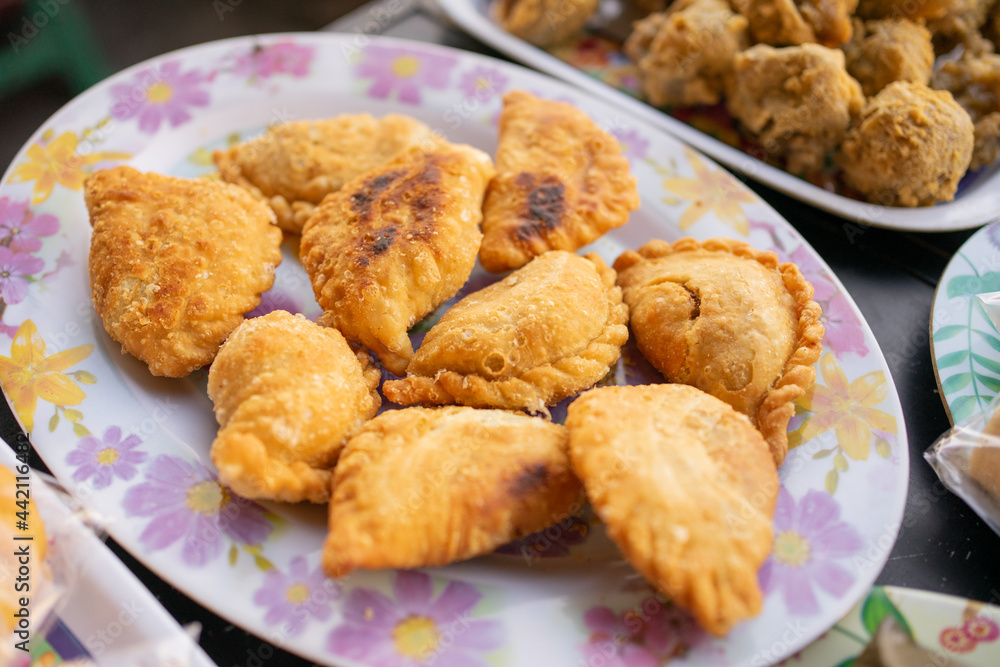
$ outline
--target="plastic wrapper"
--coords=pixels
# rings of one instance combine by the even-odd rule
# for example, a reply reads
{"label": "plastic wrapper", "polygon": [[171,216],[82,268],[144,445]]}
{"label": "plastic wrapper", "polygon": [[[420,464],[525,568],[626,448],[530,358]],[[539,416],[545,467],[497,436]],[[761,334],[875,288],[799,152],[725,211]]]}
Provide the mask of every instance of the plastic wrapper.
{"label": "plastic wrapper", "polygon": [[968,504],[996,533],[1000,536],[1000,409],[999,395],[984,412],[960,422],[944,434],[923,454],[944,485]]}

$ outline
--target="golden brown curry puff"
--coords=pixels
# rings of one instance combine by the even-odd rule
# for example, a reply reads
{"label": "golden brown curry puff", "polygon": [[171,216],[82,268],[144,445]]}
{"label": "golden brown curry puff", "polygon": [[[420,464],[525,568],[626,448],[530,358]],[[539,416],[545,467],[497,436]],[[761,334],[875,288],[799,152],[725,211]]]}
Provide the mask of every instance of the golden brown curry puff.
{"label": "golden brown curry puff", "polygon": [[504,29],[532,44],[544,48],[557,44],[572,37],[583,27],[599,5],[599,0],[497,0],[493,10],[498,20]]}
{"label": "golden brown curry puff", "polygon": [[762,597],[757,581],[757,571],[772,549],[772,519],[779,483],[767,444],[748,419],[721,401],[693,387],[681,385],[650,385],[646,386],[605,387],[586,392],[569,406],[567,419],[573,468],[583,483],[589,501],[630,563],[651,583],[680,606],[691,611],[699,624],[714,635],[723,636],[737,622],[760,613]]}
{"label": "golden brown curry puff", "polygon": [[147,363],[153,376],[182,377],[212,361],[224,340],[260,302],[260,295],[273,285],[275,267],[281,262],[281,234],[268,207],[237,186],[202,179],[188,180],[142,172],[126,166],[96,172],[85,181],[85,198],[93,229],[88,262],[93,302],[108,334],[132,355]]}
{"label": "golden brown curry puff", "polygon": [[514,412],[454,407],[431,409],[418,407],[387,411],[370,421],[348,443],[335,470],[332,498],[329,509],[329,533],[323,549],[323,567],[330,576],[342,577],[357,569],[437,567],[491,552],[498,547],[564,519],[581,499],[581,486],[569,466],[566,427]]}
{"label": "golden brown curry puff", "polygon": [[298,233],[324,197],[360,175],[378,167],[414,146],[431,146],[436,141],[430,128],[415,119],[402,115],[390,114],[378,119],[366,114],[343,114],[329,119],[290,122],[270,127],[264,134],[223,150],[214,151],[213,158],[223,180],[242,186],[270,205],[276,214],[279,226],[288,231]]}
{"label": "golden brown curry puff", "polygon": [[686,237],[672,244],[659,240],[650,241],[637,251],[625,251],[614,263],[630,314],[631,328],[641,353],[670,381],[696,386],[729,404],[752,420],[770,444],[776,466],[781,464],[787,451],[787,424],[794,412],[793,402],[815,382],[814,364],[820,356],[823,332],[820,306],[812,300],[813,288],[793,263],[780,264],[775,253],[757,251],[741,241],[718,239],[700,242]]}
{"label": "golden brown curry puff", "polygon": [[378,411],[381,401],[377,391],[380,374],[363,351],[355,353],[337,330],[322,327],[300,316],[278,310],[244,322],[224,344],[208,374],[208,395],[213,400],[220,429],[210,451],[221,481],[243,497],[291,502],[309,501],[319,503],[329,501],[332,470],[345,441]]}
{"label": "golden brown curry puff", "polygon": [[471,273],[482,237],[479,227],[482,201],[486,185],[494,171],[489,155],[469,146],[441,142],[432,150],[414,149],[372,172],[368,172],[327,197],[304,228],[300,248],[300,258],[312,282],[313,290],[324,313],[319,323],[337,328],[350,340],[359,342],[377,354],[383,365],[396,375],[403,375],[413,352],[407,329],[457,292]]}
{"label": "golden brown curry puff", "polygon": [[489,185],[483,209],[483,240],[479,258],[486,271],[500,272],[521,267],[536,256],[553,249],[574,251],[595,240],[609,230],[625,224],[631,211],[639,207],[639,199],[634,178],[616,140],[604,131],[582,112],[567,103],[543,100],[523,91],[513,91],[504,95],[504,105],[500,118],[499,141],[496,156],[497,173]]}
{"label": "golden brown curry puff", "polygon": [[615,286],[615,273],[594,252],[583,257],[564,251],[548,251],[503,280],[467,296],[450,308],[428,332],[409,366],[407,378],[383,383],[386,399],[401,404],[455,404],[546,412],[546,407],[597,383],[617,360],[627,339],[627,308],[622,302],[621,290]]}

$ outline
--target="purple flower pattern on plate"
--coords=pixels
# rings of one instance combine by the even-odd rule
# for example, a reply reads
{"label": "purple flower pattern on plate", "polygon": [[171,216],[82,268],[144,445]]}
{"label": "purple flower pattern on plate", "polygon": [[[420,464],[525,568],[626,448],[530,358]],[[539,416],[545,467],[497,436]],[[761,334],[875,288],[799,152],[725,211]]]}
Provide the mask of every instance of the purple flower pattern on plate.
{"label": "purple flower pattern on plate", "polygon": [[363,60],[356,65],[356,76],[363,79],[374,79],[367,92],[370,97],[383,99],[388,98],[393,91],[397,93],[399,101],[408,104],[421,104],[421,88],[447,89],[451,72],[458,61],[453,57],[421,51],[370,45],[363,52]]}
{"label": "purple flower pattern on plate", "polygon": [[257,45],[253,47],[248,51],[237,57],[233,73],[243,76],[249,76],[251,80],[264,79],[280,74],[286,74],[299,78],[307,76],[315,53],[315,47],[298,45],[290,41],[276,42],[266,47]]}
{"label": "purple flower pattern on plate", "polygon": [[503,643],[503,630],[500,621],[470,617],[483,595],[472,585],[457,581],[449,581],[435,599],[433,592],[434,585],[429,575],[412,571],[398,571],[395,578],[392,598],[374,589],[360,588],[351,591],[343,606],[344,622],[329,634],[328,649],[336,655],[377,667],[409,667],[432,664],[438,667],[486,667],[484,655],[501,647]]}
{"label": "purple flower pattern on plate", "polygon": [[138,118],[140,131],[151,134],[157,132],[164,120],[176,127],[190,120],[192,116],[187,107],[203,107],[208,105],[210,97],[208,91],[200,86],[210,80],[198,70],[182,71],[180,62],[175,60],[145,69],[134,76],[131,82],[118,84],[110,88],[114,100],[111,112],[113,117],[121,121]]}
{"label": "purple flower pattern on plate", "polygon": [[774,517],[774,541],[772,554],[760,570],[759,578],[762,589],[766,594],[776,590],[781,593],[789,612],[795,615],[814,615],[820,611],[820,606],[813,588],[815,584],[828,594],[838,598],[845,594],[855,580],[851,571],[836,561],[849,558],[862,548],[862,540],[855,528],[840,519],[840,506],[834,498],[821,490],[810,490],[797,502],[783,486],[779,492]]}
{"label": "purple flower pattern on plate", "polygon": [[463,73],[459,78],[458,89],[466,94],[468,98],[475,98],[483,102],[488,101],[505,90],[509,78],[496,68],[477,66],[472,69]]}
{"label": "purple flower pattern on plate", "polygon": [[261,303],[255,308],[244,316],[248,318],[259,317],[276,310],[283,310],[293,314],[297,314],[302,313],[302,306],[295,297],[288,293],[272,289],[261,295]]}
{"label": "purple flower pattern on plate", "polygon": [[56,233],[59,229],[59,224],[56,217],[49,214],[35,215],[29,207],[29,201],[18,202],[3,196],[0,200],[0,246],[6,246],[12,251],[21,253],[38,251],[42,246],[42,242],[39,237],[50,236]]}
{"label": "purple flower pattern on plate", "polygon": [[233,493],[219,483],[209,469],[199,462],[189,462],[177,456],[159,455],[145,468],[145,482],[127,489],[123,503],[126,516],[151,519],[138,540],[150,551],[160,550],[182,541],[182,559],[188,566],[199,567],[217,558],[223,550],[222,536],[226,535],[236,544],[259,545],[267,539],[274,528],[262,507]]}
{"label": "purple flower pattern on plate", "polygon": [[332,611],[331,603],[341,597],[341,587],[332,580],[326,577],[321,567],[310,569],[305,557],[299,555],[290,562],[288,574],[273,568],[265,572],[263,585],[254,593],[253,600],[256,605],[268,607],[263,621],[270,626],[281,626],[281,632],[292,638],[300,634],[310,619],[325,621],[330,618]]}
{"label": "purple flower pattern on plate", "polygon": [[585,658],[581,663],[588,665],[601,664],[610,667],[658,667],[674,657],[682,655],[704,634],[689,615],[670,603],[655,597],[649,597],[629,609],[617,613],[605,606],[594,606],[583,613],[583,621],[590,633],[588,641],[582,648]]}
{"label": "purple flower pattern on plate", "polygon": [[649,141],[642,136],[636,129],[616,128],[610,132],[619,142],[623,154],[631,160],[641,160],[646,158],[649,145]]}
{"label": "purple flower pattern on plate", "polygon": [[72,477],[75,482],[91,481],[93,488],[100,489],[108,487],[116,476],[125,481],[131,480],[138,473],[137,466],[147,461],[148,454],[136,449],[142,442],[136,434],[130,434],[123,441],[120,426],[109,426],[100,439],[92,435],[82,437],[76,449],[67,454],[67,463],[78,467]]}
{"label": "purple flower pattern on plate", "polygon": [[828,300],[821,303],[823,312],[821,319],[825,328],[823,342],[824,346],[832,350],[837,358],[842,360],[845,354],[854,353],[864,357],[869,353],[861,323],[855,312],[851,307],[846,296],[842,292],[837,292]]}
{"label": "purple flower pattern on plate", "polygon": [[10,305],[20,303],[27,295],[29,283],[26,277],[41,271],[44,266],[43,260],[31,254],[16,252],[7,247],[0,246],[0,298],[5,303]]}

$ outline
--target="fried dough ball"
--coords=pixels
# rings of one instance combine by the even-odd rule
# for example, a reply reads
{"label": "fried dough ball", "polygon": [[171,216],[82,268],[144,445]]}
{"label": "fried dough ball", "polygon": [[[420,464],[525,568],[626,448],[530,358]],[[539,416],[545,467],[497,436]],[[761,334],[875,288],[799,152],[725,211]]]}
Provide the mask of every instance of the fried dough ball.
{"label": "fried dough ball", "polygon": [[942,18],[962,5],[967,0],[860,0],[857,6],[856,15],[863,19],[900,18],[908,18],[912,20]]}
{"label": "fried dough ball", "polygon": [[885,205],[906,206],[926,206],[953,199],[960,179],[970,164],[974,143],[973,124],[968,114],[947,91],[936,91],[920,84],[895,81],[868,102],[860,119],[848,132],[836,157],[846,183],[866,196],[870,201]]}
{"label": "fried dough ball", "polygon": [[932,87],[951,92],[955,99],[970,115],[975,125],[975,141],[972,161],[969,168],[974,171],[995,161],[1000,150],[997,127],[1000,122],[997,117],[1000,112],[1000,55],[989,54],[978,57],[966,55],[958,60],[945,62],[932,78]]}
{"label": "fried dough ball", "polygon": [[786,163],[788,171],[798,174],[814,172],[821,168],[828,153],[840,143],[852,121],[860,112],[865,100],[859,83],[846,72],[843,52],[813,44],[778,49],[760,43],[735,57],[733,75],[727,85],[727,107],[731,115],[740,122],[742,129],[762,146],[771,160]]}
{"label": "fried dough ball", "polygon": [[969,170],[978,170],[995,162],[1000,154],[1000,112],[995,112],[985,116],[976,122],[974,127],[975,139],[972,159],[970,163]]}
{"label": "fried dough ball", "polygon": [[494,12],[503,28],[513,34],[538,47],[545,48],[566,40],[578,33],[598,7],[599,0],[498,0],[494,6]]}
{"label": "fried dough ball", "polygon": [[869,97],[875,95],[892,81],[908,81],[928,85],[934,62],[934,52],[930,33],[923,25],[907,19],[891,19],[863,21],[856,19],[854,23],[854,31],[851,41],[842,47],[845,54],[847,71],[862,85],[863,93]]}
{"label": "fried dough ball", "polygon": [[851,37],[851,15],[859,0],[732,0],[734,8],[748,19],[750,31],[756,41],[774,46],[798,45],[815,42],[826,46],[835,47],[848,41]]}
{"label": "fried dough ball", "polygon": [[732,12],[727,0],[677,0],[665,13],[653,14],[638,22],[622,49],[637,64],[643,89],[650,103],[656,106],[686,106],[718,103],[724,91],[724,79],[731,70],[734,56],[749,45],[746,18]]}

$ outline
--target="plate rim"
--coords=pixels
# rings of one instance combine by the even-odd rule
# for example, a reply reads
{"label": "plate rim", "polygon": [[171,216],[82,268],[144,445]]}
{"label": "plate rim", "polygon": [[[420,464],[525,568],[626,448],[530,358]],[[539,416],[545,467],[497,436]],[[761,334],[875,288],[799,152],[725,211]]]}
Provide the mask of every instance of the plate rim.
{"label": "plate rim", "polygon": [[[238,45],[294,39],[306,42],[347,41],[353,36],[345,33],[301,32],[282,32],[231,37],[183,47],[155,56],[117,72],[75,97],[45,120],[18,151],[0,182],[4,186],[15,165],[27,150],[44,132],[54,119],[78,104],[83,104],[88,97],[150,65],[178,55],[205,48],[213,48],[227,44]],[[899,421],[898,445],[903,453],[901,466],[905,471],[900,476],[904,490],[908,490],[910,462],[907,431],[898,391],[882,349],[871,330],[869,323],[840,279],[815,248],[799,235],[798,231],[761,196],[754,194],[756,203],[765,207],[786,225],[811,252],[858,315],[864,330],[876,345],[869,353],[880,368],[885,370],[893,410]],[[531,76],[555,82],[609,109],[615,105],[587,90],[581,90],[566,82],[555,79],[549,74],[490,56],[439,44],[395,37],[371,36],[373,42],[401,48],[411,47],[420,50],[456,55],[496,67],[517,69]],[[128,548],[129,553],[158,576],[183,592],[196,603],[266,641],[271,640],[249,624],[233,621],[229,613],[213,601],[197,593],[193,584],[175,581],[168,577],[152,555],[137,548]],[[834,624],[857,602],[845,596],[830,605],[840,613],[830,612],[831,622],[824,621],[808,642],[798,646],[799,651]],[[907,492],[894,499],[893,524],[893,544],[901,528]],[[858,580],[868,585],[859,587],[861,597],[870,588],[888,559],[889,549],[878,559],[878,567],[870,574],[859,575]],[[632,116],[640,128],[653,131],[683,147],[684,142],[654,123]],[[109,527],[109,531],[123,547],[135,540],[119,539],[120,524]],[[286,642],[277,645],[308,660],[313,656],[298,651]],[[23,425],[4,388],[3,394],[16,421],[23,431]],[[695,148],[697,154],[713,164],[715,159]],[[716,168],[729,171],[716,163]],[[743,182],[739,186],[750,191]],[[35,450],[44,459],[41,450]]]}

